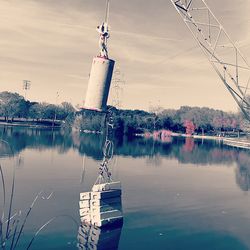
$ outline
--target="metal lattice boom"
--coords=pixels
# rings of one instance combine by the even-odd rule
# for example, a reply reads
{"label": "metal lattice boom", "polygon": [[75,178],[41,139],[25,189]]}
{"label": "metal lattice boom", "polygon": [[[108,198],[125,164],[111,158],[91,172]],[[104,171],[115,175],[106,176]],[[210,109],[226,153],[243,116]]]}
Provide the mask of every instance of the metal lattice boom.
{"label": "metal lattice boom", "polygon": [[248,120],[250,121],[250,95],[249,91],[250,67],[247,61],[231,39],[230,38],[223,27],[208,6],[204,0],[171,0],[171,1],[187,26],[203,51],[209,60],[211,64],[229,91]]}

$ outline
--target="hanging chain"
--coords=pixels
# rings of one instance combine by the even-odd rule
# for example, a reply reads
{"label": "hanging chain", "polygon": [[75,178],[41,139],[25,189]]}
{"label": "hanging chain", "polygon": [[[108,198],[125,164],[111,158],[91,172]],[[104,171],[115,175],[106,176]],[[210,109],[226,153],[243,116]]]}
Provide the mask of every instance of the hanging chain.
{"label": "hanging chain", "polygon": [[109,107],[105,114],[104,124],[105,128],[105,142],[103,148],[103,159],[100,165],[99,170],[99,176],[96,182],[96,183],[111,182],[112,180],[111,176],[111,172],[109,168],[109,164],[113,157],[114,151],[114,144],[113,140],[114,136],[114,113],[113,108],[120,108],[120,104],[123,87],[125,83],[124,79],[123,81],[123,76],[119,68],[117,68],[114,73],[114,76],[112,82],[112,92],[113,96],[112,101],[112,106]]}
{"label": "hanging chain", "polygon": [[105,131],[106,129],[105,142],[103,148],[103,159],[100,165],[99,170],[99,174],[98,181],[99,183],[105,181],[103,182],[108,182],[112,181],[111,177],[111,173],[108,166],[110,161],[113,157],[114,148],[113,139],[113,132],[114,124],[112,108],[110,108],[105,115]]}

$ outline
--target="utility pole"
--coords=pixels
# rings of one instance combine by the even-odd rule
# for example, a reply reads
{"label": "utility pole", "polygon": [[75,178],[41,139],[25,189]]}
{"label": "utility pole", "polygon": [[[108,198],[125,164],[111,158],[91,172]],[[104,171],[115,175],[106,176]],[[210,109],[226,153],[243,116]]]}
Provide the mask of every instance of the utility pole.
{"label": "utility pole", "polygon": [[29,90],[31,86],[31,81],[27,80],[23,80],[23,88],[25,92],[25,99],[26,101],[27,90]]}

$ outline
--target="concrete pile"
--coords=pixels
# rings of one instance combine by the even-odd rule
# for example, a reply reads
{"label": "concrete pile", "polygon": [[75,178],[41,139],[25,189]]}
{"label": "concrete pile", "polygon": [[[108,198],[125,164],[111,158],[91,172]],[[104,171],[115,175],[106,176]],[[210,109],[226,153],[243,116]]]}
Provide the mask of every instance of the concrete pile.
{"label": "concrete pile", "polygon": [[99,184],[94,185],[91,192],[80,193],[80,200],[79,204],[80,208],[80,214],[81,222],[85,224],[94,225],[98,227],[103,227],[103,226],[112,224],[123,220],[122,208],[121,195],[121,182],[112,182]]}

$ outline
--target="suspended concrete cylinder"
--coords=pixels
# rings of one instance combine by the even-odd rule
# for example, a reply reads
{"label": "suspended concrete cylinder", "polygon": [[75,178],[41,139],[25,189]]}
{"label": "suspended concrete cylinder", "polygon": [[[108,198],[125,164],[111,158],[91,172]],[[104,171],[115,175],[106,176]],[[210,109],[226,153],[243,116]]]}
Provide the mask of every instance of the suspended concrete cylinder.
{"label": "suspended concrete cylinder", "polygon": [[84,108],[92,110],[103,111],[107,110],[106,109],[107,103],[113,72],[115,61],[113,60],[101,57],[94,57],[93,61],[89,80],[88,85],[84,107]]}

